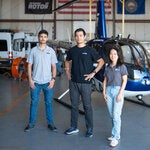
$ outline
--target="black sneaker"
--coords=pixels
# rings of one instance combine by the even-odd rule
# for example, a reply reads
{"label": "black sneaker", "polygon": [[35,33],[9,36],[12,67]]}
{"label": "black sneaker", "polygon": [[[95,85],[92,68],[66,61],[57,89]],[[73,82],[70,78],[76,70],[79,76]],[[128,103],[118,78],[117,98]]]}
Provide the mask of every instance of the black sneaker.
{"label": "black sneaker", "polygon": [[57,129],[54,125],[50,125],[49,123],[48,127],[51,131],[55,131],[56,133]]}
{"label": "black sneaker", "polygon": [[70,128],[64,132],[66,133],[64,134],[70,135],[79,133],[79,129],[72,127]]}
{"label": "black sneaker", "polygon": [[27,132],[34,128],[34,125],[27,125],[27,126],[24,130],[24,132]]}
{"label": "black sneaker", "polygon": [[93,137],[93,133],[92,129],[88,129],[86,133],[85,137],[89,137],[89,138]]}

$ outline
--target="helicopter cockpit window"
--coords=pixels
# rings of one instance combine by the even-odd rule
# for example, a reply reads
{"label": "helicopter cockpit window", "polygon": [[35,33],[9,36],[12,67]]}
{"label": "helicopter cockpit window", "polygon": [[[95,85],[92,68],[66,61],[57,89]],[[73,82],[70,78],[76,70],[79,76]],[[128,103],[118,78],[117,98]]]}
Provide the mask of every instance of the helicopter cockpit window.
{"label": "helicopter cockpit window", "polygon": [[[150,43],[148,42],[141,42],[142,46],[144,46],[145,50],[146,50],[146,54],[144,55],[146,55],[145,57],[145,61],[146,69],[147,67],[150,73]],[[146,56],[147,56],[147,57],[146,58]]]}
{"label": "helicopter cockpit window", "polygon": [[148,60],[147,54],[145,50],[141,45],[135,44],[134,47],[135,51],[135,55],[137,62],[137,66],[142,67],[140,68],[147,69],[149,71],[150,71],[149,58]]}
{"label": "helicopter cockpit window", "polygon": [[143,67],[143,64],[144,66],[146,62],[147,64],[146,60],[147,61],[144,54],[143,49],[142,50],[141,46],[137,45],[135,45],[135,56],[137,61],[137,65]]}
{"label": "helicopter cockpit window", "polygon": [[144,63],[143,65],[144,58],[143,56],[144,56],[142,51],[138,45],[136,45],[129,47],[128,45],[124,45],[123,47],[122,45],[122,49],[124,58],[124,62],[130,64],[134,64],[132,65],[138,66],[143,68]]}
{"label": "helicopter cockpit window", "polygon": [[123,54],[124,58],[124,62],[127,63],[133,64],[133,57],[132,56],[130,47],[127,45],[125,45],[121,47],[122,49]]}
{"label": "helicopter cockpit window", "polygon": [[135,45],[129,45],[131,46],[126,45],[122,46],[122,50],[124,58],[124,61],[127,67],[128,73],[128,77],[132,79],[135,79],[135,75],[134,71],[136,70],[140,70],[140,71],[144,70],[145,63],[145,59],[144,55],[145,56],[142,48],[138,45],[134,44]]}

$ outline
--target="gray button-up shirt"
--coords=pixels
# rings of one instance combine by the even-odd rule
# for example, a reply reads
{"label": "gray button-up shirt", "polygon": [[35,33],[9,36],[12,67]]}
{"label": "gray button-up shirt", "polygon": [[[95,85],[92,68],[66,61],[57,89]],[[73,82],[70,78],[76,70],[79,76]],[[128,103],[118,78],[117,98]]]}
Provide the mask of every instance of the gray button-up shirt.
{"label": "gray button-up shirt", "polygon": [[48,46],[47,45],[45,50],[41,50],[37,45],[36,47],[32,48],[30,53],[27,59],[27,62],[34,65],[33,66],[32,78],[36,83],[40,84],[44,84],[50,81],[52,77],[52,73],[51,66],[52,64],[56,64],[57,62],[57,60],[55,52],[51,47]]}

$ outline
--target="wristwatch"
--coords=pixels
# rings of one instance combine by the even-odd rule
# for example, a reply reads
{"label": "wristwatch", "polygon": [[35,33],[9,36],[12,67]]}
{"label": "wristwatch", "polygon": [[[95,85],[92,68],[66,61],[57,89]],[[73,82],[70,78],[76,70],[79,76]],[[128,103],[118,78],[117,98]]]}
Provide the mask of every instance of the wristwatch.
{"label": "wristwatch", "polygon": [[56,80],[56,78],[54,77],[51,78],[54,80]]}
{"label": "wristwatch", "polygon": [[92,73],[96,74],[97,72],[94,70]]}

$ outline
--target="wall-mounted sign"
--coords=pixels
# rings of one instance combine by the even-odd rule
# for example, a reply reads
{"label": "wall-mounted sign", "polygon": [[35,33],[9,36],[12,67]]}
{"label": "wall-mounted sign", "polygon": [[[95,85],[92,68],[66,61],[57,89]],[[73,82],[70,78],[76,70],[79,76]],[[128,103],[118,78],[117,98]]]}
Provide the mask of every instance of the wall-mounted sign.
{"label": "wall-mounted sign", "polygon": [[51,14],[52,12],[52,3],[53,5],[52,0],[25,0],[25,14]]}

